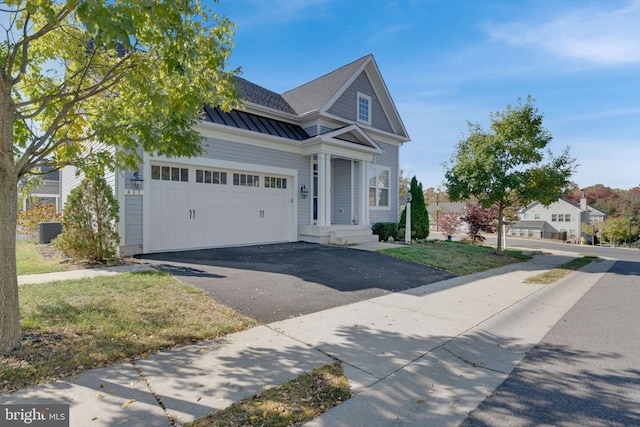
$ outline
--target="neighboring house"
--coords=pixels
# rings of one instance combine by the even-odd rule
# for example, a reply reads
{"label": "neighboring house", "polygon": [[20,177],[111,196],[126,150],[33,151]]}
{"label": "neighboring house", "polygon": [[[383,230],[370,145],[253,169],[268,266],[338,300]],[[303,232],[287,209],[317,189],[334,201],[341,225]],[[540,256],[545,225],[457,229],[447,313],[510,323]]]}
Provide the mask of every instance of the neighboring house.
{"label": "neighboring house", "polygon": [[519,211],[520,220],[512,224],[507,234],[513,236],[520,236],[555,239],[579,243],[579,236],[582,236],[581,229],[582,224],[586,224],[605,221],[605,214],[587,205],[586,200],[583,194],[579,206],[563,198],[562,198],[546,207],[539,202],[535,202]]}
{"label": "neighboring house", "polygon": [[[429,204],[427,207],[427,210],[429,214],[430,226],[431,231],[440,231],[440,219],[442,215],[449,212],[453,212],[461,216],[464,214],[465,206],[465,202],[438,202]],[[466,227],[463,223],[458,231],[462,232],[466,232]]]}
{"label": "neighboring house", "polygon": [[[217,108],[204,107],[205,119],[196,126],[203,138],[204,155],[196,158],[165,158],[143,153],[139,171],[118,171],[107,177],[120,203],[119,233],[121,237],[120,255],[213,247],[299,241],[338,243],[378,240],[371,232],[371,223],[398,220],[398,186],[399,148],[409,137],[372,55],[368,55],[306,84],[282,94],[275,93],[241,78],[237,79],[239,93],[245,108],[226,113]],[[80,179],[71,168],[65,168],[62,175],[63,201]],[[134,172],[143,179],[141,190],[134,189]]]}
{"label": "neighboring house", "polygon": [[40,171],[42,174],[42,183],[29,192],[29,196],[22,199],[22,210],[27,210],[31,209],[35,206],[45,204],[54,204],[57,210],[61,211],[60,196],[61,191],[59,178],[60,174],[58,170],[53,170],[47,167],[41,167]]}

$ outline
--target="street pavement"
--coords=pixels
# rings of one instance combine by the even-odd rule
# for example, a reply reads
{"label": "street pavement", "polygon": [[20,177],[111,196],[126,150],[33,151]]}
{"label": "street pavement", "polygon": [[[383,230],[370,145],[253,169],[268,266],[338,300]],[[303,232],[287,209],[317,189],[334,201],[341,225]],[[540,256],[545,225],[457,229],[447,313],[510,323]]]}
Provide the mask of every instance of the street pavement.
{"label": "street pavement", "polygon": [[326,363],[340,360],[355,396],[310,422],[308,426],[323,426],[458,425],[505,380],[522,359],[612,266],[614,261],[601,260],[551,285],[524,284],[524,279],[567,261],[571,256],[557,254],[536,256],[533,261],[417,287],[297,317],[261,325],[242,332],[106,368],[91,370],[69,378],[0,395],[0,404],[69,403],[71,426],[157,426],[178,425],[215,411]]}
{"label": "street pavement", "polygon": [[569,311],[533,349],[500,387],[472,413],[462,426],[532,426],[537,425],[570,426],[640,426],[640,340],[636,333],[640,328],[638,305],[640,298],[640,263],[622,262],[616,263]]}

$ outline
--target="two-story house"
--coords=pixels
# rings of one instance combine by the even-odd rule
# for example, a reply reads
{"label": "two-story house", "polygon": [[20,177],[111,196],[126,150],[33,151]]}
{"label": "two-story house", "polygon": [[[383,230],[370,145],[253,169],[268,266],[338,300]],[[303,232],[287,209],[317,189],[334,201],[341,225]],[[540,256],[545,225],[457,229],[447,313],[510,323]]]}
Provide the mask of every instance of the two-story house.
{"label": "two-story house", "polygon": [[[398,190],[399,148],[409,137],[373,56],[368,55],[292,90],[279,94],[240,78],[237,85],[244,108],[226,112],[205,105],[201,122],[196,126],[203,139],[204,154],[195,158],[169,158],[143,153],[139,170],[117,171],[107,177],[120,204],[120,254],[130,254],[212,247],[298,241],[344,243],[378,239],[371,233],[371,223],[398,220]],[[80,179],[71,168],[66,168],[62,174],[63,201]]]}
{"label": "two-story house", "polygon": [[507,234],[513,236],[520,236],[555,239],[577,243],[580,241],[582,224],[591,224],[604,221],[605,214],[592,207],[587,205],[586,198],[583,194],[579,206],[566,199],[562,198],[546,207],[539,202],[535,202],[522,209],[518,212],[520,220],[512,224]]}

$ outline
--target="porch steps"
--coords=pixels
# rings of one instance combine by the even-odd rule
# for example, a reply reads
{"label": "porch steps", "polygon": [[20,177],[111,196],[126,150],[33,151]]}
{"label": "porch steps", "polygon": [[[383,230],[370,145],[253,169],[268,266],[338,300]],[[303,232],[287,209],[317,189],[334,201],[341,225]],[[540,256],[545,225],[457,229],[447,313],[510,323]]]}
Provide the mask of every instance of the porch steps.
{"label": "porch steps", "polygon": [[360,225],[338,225],[326,226],[304,225],[299,227],[299,240],[313,243],[345,245],[379,241],[378,235],[374,235],[370,226]]}
{"label": "porch steps", "polygon": [[339,245],[344,245],[357,244],[369,242],[379,242],[379,235],[374,235],[371,229],[360,229],[358,230],[341,230],[331,231],[329,235],[329,243]]}

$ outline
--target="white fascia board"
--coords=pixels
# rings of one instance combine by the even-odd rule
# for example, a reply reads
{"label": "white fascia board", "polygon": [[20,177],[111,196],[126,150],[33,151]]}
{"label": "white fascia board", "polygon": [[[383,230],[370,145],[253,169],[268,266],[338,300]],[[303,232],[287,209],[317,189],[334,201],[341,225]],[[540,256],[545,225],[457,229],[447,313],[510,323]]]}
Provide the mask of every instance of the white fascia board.
{"label": "white fascia board", "polygon": [[[358,126],[363,130],[367,131],[368,135],[374,135],[375,138],[370,136],[371,138],[382,142],[399,145],[409,141],[410,140],[399,135],[381,130],[358,122]],[[353,122],[332,114],[327,113],[323,113],[322,117],[331,123],[338,123],[344,126],[348,125],[353,124]]]}
{"label": "white fascia board", "polygon": [[[324,141],[330,144],[339,145],[343,145],[357,150],[364,148],[371,150],[378,154],[382,154],[384,152],[377,142],[370,138],[356,123],[342,128],[335,129],[329,132],[319,135],[322,139]],[[368,143],[370,144],[370,147],[351,142],[345,141],[337,137],[344,134],[351,133],[353,132],[357,134]]]}
{"label": "white fascia board", "polygon": [[[385,114],[392,124],[392,127],[396,128],[400,128],[402,133],[406,136],[406,141],[410,140],[409,135],[399,114],[385,82],[377,66],[372,63],[365,70],[365,72],[369,78],[369,80],[372,84],[382,107],[385,112]],[[372,73],[376,77],[372,79]],[[383,97],[379,96],[382,91]]]}
{"label": "white fascia board", "polygon": [[339,99],[346,90],[348,88],[352,85],[359,75],[364,71],[368,64],[372,61],[373,57],[370,55],[360,66],[349,78],[340,88],[328,101],[321,109],[320,113],[322,114],[326,113],[329,108]]}
{"label": "white fascia board", "polygon": [[217,139],[276,150],[299,154],[301,153],[301,141],[294,140],[233,127],[209,122],[199,122],[194,128],[205,138]]}
{"label": "white fascia board", "polygon": [[179,164],[191,166],[198,166],[210,168],[217,168],[229,170],[233,170],[254,172],[288,176],[297,176],[298,172],[297,169],[284,168],[251,163],[223,160],[210,157],[192,157],[194,158],[182,157],[149,156],[149,163],[165,163],[171,165]]}
{"label": "white fascia board", "polygon": [[285,121],[294,124],[299,124],[300,120],[298,115],[291,113],[283,112],[283,111],[263,106],[259,104],[248,102],[243,101],[243,105],[245,108],[237,110],[257,115],[270,118],[277,120]]}
{"label": "white fascia board", "polygon": [[350,145],[348,147],[343,144],[337,144],[326,141],[319,138],[314,138],[304,145],[302,155],[307,156],[321,154],[329,154],[333,156],[349,159],[372,162],[375,154],[379,154],[373,149],[362,146],[362,149],[356,150]]}
{"label": "white fascia board", "polygon": [[[373,87],[377,97],[392,127],[396,129],[400,128],[402,133],[407,136],[393,133],[388,133],[396,137],[401,139],[401,143],[410,141],[409,135],[404,125],[382,76],[372,56],[370,56],[351,76],[347,81],[332,97],[322,108],[320,112],[321,114],[330,116],[327,112],[346,90],[357,78],[363,72],[366,74]],[[383,132],[376,129],[371,128],[372,131]]]}

